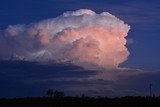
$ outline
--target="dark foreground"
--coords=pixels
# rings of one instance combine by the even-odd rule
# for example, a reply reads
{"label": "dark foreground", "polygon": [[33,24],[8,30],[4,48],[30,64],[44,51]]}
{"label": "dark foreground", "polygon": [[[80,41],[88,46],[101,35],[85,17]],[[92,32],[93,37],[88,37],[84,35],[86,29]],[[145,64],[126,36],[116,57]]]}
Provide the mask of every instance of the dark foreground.
{"label": "dark foreground", "polygon": [[85,106],[89,107],[91,106],[98,107],[122,107],[149,107],[147,106],[153,107],[158,106],[160,107],[160,97],[132,97],[114,98],[80,98],[70,97],[67,97],[63,98],[29,98],[11,99],[0,99],[0,107],[67,107],[87,107]]}

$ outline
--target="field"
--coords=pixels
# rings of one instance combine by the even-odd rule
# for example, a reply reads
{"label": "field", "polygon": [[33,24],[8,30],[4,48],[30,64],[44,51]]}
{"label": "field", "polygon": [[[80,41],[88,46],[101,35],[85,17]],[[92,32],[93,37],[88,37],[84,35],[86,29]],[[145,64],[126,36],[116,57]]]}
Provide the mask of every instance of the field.
{"label": "field", "polygon": [[1,99],[0,102],[0,107],[67,107],[83,107],[88,106],[88,107],[92,106],[97,107],[120,107],[118,106],[127,107],[146,107],[150,106],[154,107],[158,105],[160,106],[160,97],[131,97],[113,98],[91,98],[87,97],[83,98],[71,97],[65,97],[63,98],[23,98],[15,99]]}

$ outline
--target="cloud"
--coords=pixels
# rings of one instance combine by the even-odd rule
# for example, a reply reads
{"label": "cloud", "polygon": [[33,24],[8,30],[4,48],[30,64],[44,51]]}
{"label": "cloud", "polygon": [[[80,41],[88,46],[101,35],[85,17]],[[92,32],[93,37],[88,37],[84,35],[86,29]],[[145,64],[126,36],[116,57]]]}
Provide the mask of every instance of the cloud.
{"label": "cloud", "polygon": [[45,64],[35,62],[21,61],[0,61],[0,80],[1,86],[0,93],[0,97],[14,97],[39,96],[44,96],[46,93],[47,89],[59,90],[64,91],[66,95],[71,95],[75,96],[76,95],[80,96],[84,93],[85,95],[94,96],[104,96],[113,97],[131,95],[139,96],[140,95],[149,95],[149,84],[152,83],[153,85],[153,92],[155,95],[159,95],[159,91],[160,87],[159,84],[160,80],[159,78],[160,74],[157,70],[157,72],[144,72],[136,70],[130,69],[121,70],[117,71],[108,71],[102,75],[97,78],[95,78],[95,76],[100,75],[98,71],[94,70],[86,70],[81,67],[64,63],[51,63],[48,64],[44,63]]}
{"label": "cloud", "polygon": [[[44,86],[41,90],[45,88],[62,89],[66,92],[70,92],[71,94],[86,93],[92,95],[106,95],[106,92],[110,93],[110,96],[114,95],[118,95],[122,91],[127,93],[130,90],[122,89],[117,92],[114,91],[118,89],[116,85],[121,83],[127,77],[133,77],[142,73],[140,70],[125,68],[120,68],[119,65],[128,59],[129,52],[126,46],[127,41],[125,37],[127,36],[130,26],[126,24],[121,20],[117,18],[113,15],[107,12],[103,12],[98,14],[91,10],[87,9],[81,9],[76,11],[69,11],[64,13],[56,18],[43,20],[39,22],[26,25],[25,24],[13,25],[8,26],[6,29],[0,31],[0,56],[1,60],[7,59],[12,61],[5,62],[1,61],[2,72],[0,72],[3,76],[9,78],[9,80],[3,79],[3,81],[7,81],[9,83],[15,82],[16,86],[15,87],[23,86],[28,88],[33,86],[36,87],[40,87]],[[15,86],[9,85],[10,88]],[[7,86],[4,84],[5,90]],[[89,88],[85,86],[91,86]],[[13,81],[16,77],[17,79]],[[137,91],[131,90],[133,92]]]}
{"label": "cloud", "polygon": [[31,61],[46,62],[52,60],[58,62],[69,62],[76,65],[81,66],[88,69],[102,68],[109,69],[117,69],[118,65],[126,61],[129,54],[128,50],[125,46],[126,44],[126,40],[125,38],[130,28],[130,26],[126,24],[121,20],[107,12],[103,12],[97,15],[94,11],[87,9],[81,9],[76,11],[69,11],[55,18],[51,19],[47,19],[36,23],[32,23],[27,25],[23,24],[24,25],[11,25],[7,28],[1,31],[0,32],[0,55],[2,59],[26,60]]}

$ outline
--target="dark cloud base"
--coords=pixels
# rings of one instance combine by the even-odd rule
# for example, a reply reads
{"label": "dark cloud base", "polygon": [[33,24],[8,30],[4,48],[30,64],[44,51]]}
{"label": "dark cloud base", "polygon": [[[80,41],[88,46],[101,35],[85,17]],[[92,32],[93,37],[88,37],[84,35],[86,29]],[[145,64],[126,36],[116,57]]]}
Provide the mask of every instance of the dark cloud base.
{"label": "dark cloud base", "polygon": [[38,96],[45,95],[45,91],[49,88],[64,90],[64,91],[66,90],[60,87],[62,86],[67,85],[71,86],[70,85],[76,84],[75,82],[78,78],[82,79],[95,74],[96,72],[97,71],[86,70],[78,66],[76,66],[69,64],[66,63],[62,64],[55,63],[45,64],[33,62],[21,61],[0,61],[0,82],[1,86],[0,91],[0,97],[17,97],[34,96]]}
{"label": "dark cloud base", "polygon": [[153,92],[155,95],[159,95],[160,91],[160,85],[159,84],[160,80],[159,78],[160,74],[158,73],[142,73],[138,75],[122,77],[119,77],[116,81],[100,79],[89,79],[89,77],[93,77],[93,76],[97,75],[97,71],[90,70],[86,70],[80,67],[65,63],[64,64],[52,63],[44,64],[35,62],[19,61],[0,61],[0,82],[1,86],[0,91],[0,98],[12,97],[12,98],[16,97],[39,96],[45,96],[46,92],[46,90],[50,88],[54,90],[59,90],[63,91],[67,94],[65,95],[79,96],[84,93],[87,95],[92,96],[107,96],[111,97],[120,96],[128,96],[132,95],[134,96],[145,95],[149,95],[149,84],[152,83],[153,85]]}

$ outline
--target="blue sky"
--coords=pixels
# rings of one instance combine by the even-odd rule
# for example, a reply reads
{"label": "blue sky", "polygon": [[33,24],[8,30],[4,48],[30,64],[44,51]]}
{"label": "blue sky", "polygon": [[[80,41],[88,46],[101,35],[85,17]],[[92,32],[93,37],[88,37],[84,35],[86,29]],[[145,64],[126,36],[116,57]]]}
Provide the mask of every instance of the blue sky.
{"label": "blue sky", "polygon": [[[159,13],[160,7],[160,0],[0,0],[0,28],[1,30],[5,29],[8,25],[23,24],[27,24],[39,21],[44,19],[51,18],[58,16],[64,12],[72,10],[82,9],[83,8],[87,8],[97,12],[98,13],[105,11],[109,12],[114,15],[123,20],[130,25],[131,25],[131,29],[127,38],[128,39],[133,41],[133,43],[127,45],[130,52],[130,55],[127,61],[121,65],[125,67],[141,69],[145,71],[160,71],[160,47],[159,49],[160,44],[159,39],[160,41],[160,11]],[[8,76],[11,76],[9,80],[10,85],[2,84],[3,89],[5,90],[9,87],[14,87],[18,94],[18,87],[21,87],[23,89],[28,88],[28,90],[32,90],[31,87],[33,85],[25,85],[18,82],[22,79],[15,79],[14,75],[9,72]],[[125,84],[126,90],[132,90],[127,87],[134,87],[137,82],[134,78],[138,78],[143,81],[139,85],[143,84],[148,80],[155,82],[157,84],[159,83],[159,79],[155,74],[146,76],[133,77],[133,80],[129,80],[134,84],[131,86]],[[37,90],[39,86],[44,90],[50,86],[46,84],[44,88],[41,83],[41,85],[35,86]],[[17,95],[18,96],[24,96],[30,92],[32,96],[35,91],[25,91],[25,95]],[[0,79],[4,81],[4,82],[8,81],[8,77],[4,77]],[[123,89],[123,85],[116,85],[116,87]],[[148,93],[141,88],[139,92],[143,91],[145,94]],[[21,85],[15,86],[11,85],[15,83]],[[25,75],[20,73],[15,73],[18,75]],[[30,80],[30,76],[28,76],[26,80]],[[38,74],[38,79],[42,75]],[[2,70],[5,68],[0,65]],[[40,94],[37,93],[36,95],[42,95],[42,93]],[[10,81],[14,80],[14,83],[10,82]],[[4,96],[10,97],[5,94]],[[20,72],[20,69],[16,70]],[[90,73],[85,75],[91,75]],[[46,75],[48,76],[46,72],[45,76]],[[63,74],[67,75],[64,72]],[[159,87],[160,89],[160,86],[156,86]],[[27,74],[30,75],[30,73]]]}

